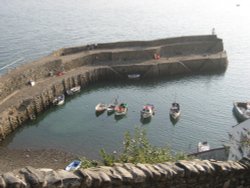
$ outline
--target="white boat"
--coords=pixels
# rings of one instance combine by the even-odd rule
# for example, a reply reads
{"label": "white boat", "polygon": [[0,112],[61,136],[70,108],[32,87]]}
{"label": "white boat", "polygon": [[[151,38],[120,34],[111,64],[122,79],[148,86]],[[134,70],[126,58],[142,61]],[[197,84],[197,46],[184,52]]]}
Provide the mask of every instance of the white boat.
{"label": "white boat", "polygon": [[57,106],[62,105],[63,105],[65,100],[65,95],[63,94],[60,95],[54,98],[55,99],[51,102],[55,105],[59,105]]}
{"label": "white boat", "polygon": [[208,142],[204,141],[206,142],[199,142],[198,144],[197,151],[200,152],[206,151],[210,150],[210,144],[209,146]]}
{"label": "white boat", "polygon": [[128,74],[128,78],[131,79],[133,79],[140,78],[140,74]]}
{"label": "white boat", "polygon": [[113,104],[109,104],[107,107],[107,113],[110,114],[114,113],[115,111],[115,107],[117,106]]}
{"label": "white boat", "polygon": [[128,109],[128,105],[124,103],[121,103],[121,104],[115,107],[115,116],[122,116],[127,114]]}
{"label": "white boat", "polygon": [[81,161],[77,160],[75,160],[72,162],[67,166],[66,166],[65,170],[68,171],[73,171],[79,169],[81,166]]}
{"label": "white boat", "polygon": [[66,91],[66,92],[68,95],[72,95],[78,92],[80,92],[81,87],[79,86],[75,86],[77,87],[74,87]]}
{"label": "white boat", "polygon": [[35,86],[36,83],[34,82],[36,81],[30,80],[29,83],[31,86]]}
{"label": "white boat", "polygon": [[250,118],[250,102],[235,102],[233,103],[234,107],[234,113],[237,118],[239,121],[243,121]]}
{"label": "white boat", "polygon": [[169,114],[171,115],[169,116],[175,120],[180,116],[181,112],[179,103],[174,102],[173,104],[172,102],[172,106],[171,106]]}
{"label": "white boat", "polygon": [[148,118],[152,117],[155,113],[155,109],[154,105],[150,104],[146,104],[141,111],[141,117],[145,119]]}
{"label": "white boat", "polygon": [[95,111],[98,112],[102,112],[106,110],[107,109],[107,105],[102,103],[100,103],[95,106]]}
{"label": "white boat", "polygon": [[118,100],[116,97],[113,103],[108,105],[107,108],[107,113],[110,114],[114,113],[115,111],[115,109],[118,104]]}

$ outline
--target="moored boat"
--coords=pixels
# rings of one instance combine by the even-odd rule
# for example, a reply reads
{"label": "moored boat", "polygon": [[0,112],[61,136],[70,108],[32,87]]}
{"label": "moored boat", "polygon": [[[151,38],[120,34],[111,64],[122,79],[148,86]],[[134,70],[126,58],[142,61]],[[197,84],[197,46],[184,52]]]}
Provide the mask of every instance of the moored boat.
{"label": "moored boat", "polygon": [[51,102],[55,105],[59,105],[57,106],[62,105],[63,105],[65,100],[65,95],[63,94],[60,95],[54,98],[55,99]]}
{"label": "moored boat", "polygon": [[141,111],[141,117],[145,119],[148,118],[152,117],[155,113],[155,109],[154,105],[150,104],[146,104]]}
{"label": "moored boat", "polygon": [[200,152],[206,151],[210,150],[210,146],[207,141],[203,141],[205,142],[199,142],[198,144],[197,151]]}
{"label": "moored boat", "polygon": [[118,100],[119,99],[115,98],[114,102],[108,105],[107,107],[107,111],[108,115],[110,115],[114,113],[115,111],[115,109],[118,104]]}
{"label": "moored boat", "polygon": [[81,87],[79,86],[75,86],[77,87],[74,87],[66,91],[66,92],[68,95],[72,95],[78,92],[80,92]]}
{"label": "moored boat", "polygon": [[115,107],[115,116],[122,116],[127,114],[128,109],[128,105],[125,103],[121,103],[121,104]]}
{"label": "moored boat", "polygon": [[106,110],[107,109],[107,105],[102,103],[100,103],[95,106],[95,111],[98,112],[102,112]]}
{"label": "moored boat", "polygon": [[235,102],[233,103],[234,107],[234,113],[237,118],[239,121],[243,121],[250,118],[250,102]]}
{"label": "moored boat", "polygon": [[128,74],[128,78],[131,79],[135,79],[140,78],[140,74]]}
{"label": "moored boat", "polygon": [[79,160],[75,160],[73,161],[67,166],[66,166],[65,170],[68,171],[73,171],[79,169],[81,166],[81,161]]}
{"label": "moored boat", "polygon": [[107,113],[111,115],[112,114],[116,111],[115,110],[116,105],[112,104],[109,104],[107,107]]}
{"label": "moored boat", "polygon": [[171,104],[173,105],[171,106],[169,114],[171,115],[169,116],[175,120],[180,116],[181,112],[179,103],[175,102]]}

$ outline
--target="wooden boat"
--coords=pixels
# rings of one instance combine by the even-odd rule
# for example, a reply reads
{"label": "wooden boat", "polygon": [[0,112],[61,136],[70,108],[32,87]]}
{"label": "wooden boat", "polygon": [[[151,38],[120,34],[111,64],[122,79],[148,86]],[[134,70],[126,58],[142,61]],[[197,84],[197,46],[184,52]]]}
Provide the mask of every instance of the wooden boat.
{"label": "wooden boat", "polygon": [[63,105],[65,100],[65,95],[63,94],[60,95],[54,98],[55,99],[51,102],[55,105],[59,105],[57,106],[62,105]]}
{"label": "wooden boat", "polygon": [[109,104],[107,107],[107,113],[111,115],[112,114],[116,111],[115,110],[116,105],[112,104]]}
{"label": "wooden boat", "polygon": [[198,144],[197,151],[200,152],[206,151],[210,150],[210,144],[209,146],[208,142],[204,141],[206,142],[199,142]]}
{"label": "wooden boat", "polygon": [[140,78],[140,74],[128,74],[128,78],[131,79],[135,79]]}
{"label": "wooden boat", "polygon": [[81,87],[79,86],[75,86],[77,87],[74,87],[66,91],[66,92],[68,95],[72,95],[78,92],[80,92]]}
{"label": "wooden boat", "polygon": [[155,109],[154,105],[150,104],[146,104],[141,111],[141,117],[145,119],[148,118],[152,117],[155,113]]}
{"label": "wooden boat", "polygon": [[100,103],[96,105],[95,110],[97,112],[102,112],[106,110],[107,109],[107,105],[102,103]]}
{"label": "wooden boat", "polygon": [[181,112],[179,103],[174,102],[173,104],[172,102],[172,106],[171,106],[169,114],[170,114],[170,117],[176,120],[180,115]]}
{"label": "wooden boat", "polygon": [[250,102],[235,102],[233,103],[234,107],[234,113],[237,118],[239,121],[243,121],[250,118]]}
{"label": "wooden boat", "polygon": [[128,105],[125,103],[121,103],[121,104],[115,107],[115,116],[122,116],[127,114],[128,109]]}
{"label": "wooden boat", "polygon": [[81,161],[77,160],[72,161],[68,166],[66,166],[65,170],[68,171],[73,171],[79,169],[81,166]]}
{"label": "wooden boat", "polygon": [[118,100],[116,97],[113,103],[108,105],[107,108],[107,113],[109,114],[113,114],[115,111],[115,109],[118,104]]}

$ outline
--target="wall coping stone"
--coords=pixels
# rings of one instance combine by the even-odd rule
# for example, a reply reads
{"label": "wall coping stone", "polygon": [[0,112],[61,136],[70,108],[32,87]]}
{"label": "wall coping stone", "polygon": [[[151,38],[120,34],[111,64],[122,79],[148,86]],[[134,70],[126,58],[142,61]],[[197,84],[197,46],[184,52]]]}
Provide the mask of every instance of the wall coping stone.
{"label": "wall coping stone", "polygon": [[201,160],[195,159],[190,161],[182,160],[174,162],[169,162],[153,164],[136,164],[126,163],[122,164],[118,163],[111,167],[104,166],[85,169],[80,169],[73,172],[69,172],[61,169],[57,170],[47,169],[38,169],[28,166],[21,169],[5,173],[0,176],[0,188],[14,187],[23,188],[30,187],[34,188],[53,187],[69,187],[73,188],[88,187],[134,187],[138,186],[147,187],[154,186],[159,187],[163,187],[167,185],[170,187],[221,187],[225,188],[230,187],[235,187],[235,185],[246,187],[250,187],[250,181],[248,180],[250,177],[250,158],[244,158],[239,161],[229,161]]}

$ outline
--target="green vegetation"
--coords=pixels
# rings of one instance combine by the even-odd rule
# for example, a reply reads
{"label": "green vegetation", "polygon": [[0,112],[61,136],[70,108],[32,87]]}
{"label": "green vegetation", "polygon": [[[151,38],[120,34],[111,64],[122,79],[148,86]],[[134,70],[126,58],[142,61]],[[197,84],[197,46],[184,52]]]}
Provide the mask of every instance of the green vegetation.
{"label": "green vegetation", "polygon": [[[153,163],[157,163],[169,161],[174,161],[184,159],[188,159],[188,158],[185,154],[181,153],[179,153],[175,155],[174,156],[169,148],[170,147],[162,147],[164,148],[152,146],[149,142],[146,135],[146,131],[142,129],[138,128],[135,129],[134,137],[133,138],[129,132],[125,133],[123,144],[124,146],[123,150],[120,155],[115,152],[111,154],[106,153],[104,149],[100,150],[100,154],[103,160],[101,164],[103,164],[107,166],[111,166],[115,163],[148,163],[152,164]],[[82,168],[86,168],[96,166],[98,166],[100,163],[96,161],[88,160],[86,158],[82,158]]]}

